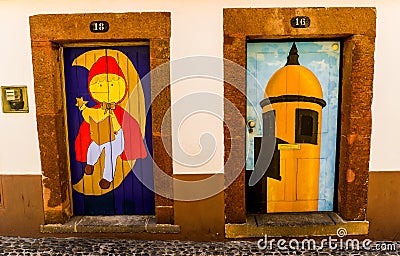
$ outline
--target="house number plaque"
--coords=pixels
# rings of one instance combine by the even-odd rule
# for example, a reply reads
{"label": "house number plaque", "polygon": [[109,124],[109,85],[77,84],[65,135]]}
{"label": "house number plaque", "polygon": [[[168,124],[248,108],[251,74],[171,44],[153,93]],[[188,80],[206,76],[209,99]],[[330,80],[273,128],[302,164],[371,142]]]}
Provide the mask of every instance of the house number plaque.
{"label": "house number plaque", "polygon": [[310,22],[311,22],[309,17],[305,16],[296,16],[292,18],[290,22],[291,22],[291,26],[294,28],[306,28],[310,26]]}
{"label": "house number plaque", "polygon": [[90,31],[94,33],[104,33],[108,31],[109,29],[109,23],[106,21],[94,21],[90,23]]}

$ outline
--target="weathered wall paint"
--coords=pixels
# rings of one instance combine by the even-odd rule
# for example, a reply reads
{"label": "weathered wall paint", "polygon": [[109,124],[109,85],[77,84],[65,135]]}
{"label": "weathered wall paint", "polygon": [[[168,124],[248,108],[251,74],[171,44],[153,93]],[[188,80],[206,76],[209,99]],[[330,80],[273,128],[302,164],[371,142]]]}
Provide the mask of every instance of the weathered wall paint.
{"label": "weathered wall paint", "polygon": [[40,225],[44,223],[44,219],[42,195],[41,176],[39,175],[0,175],[0,193],[2,197],[0,204],[0,217],[2,220],[0,223],[0,235],[9,235],[13,234],[24,235],[38,235],[40,230]]}

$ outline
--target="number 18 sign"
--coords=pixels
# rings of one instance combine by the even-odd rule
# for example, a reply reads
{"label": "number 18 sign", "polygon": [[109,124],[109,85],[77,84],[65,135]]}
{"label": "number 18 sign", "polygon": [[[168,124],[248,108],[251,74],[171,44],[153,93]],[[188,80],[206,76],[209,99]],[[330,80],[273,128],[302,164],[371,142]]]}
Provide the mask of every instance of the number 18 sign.
{"label": "number 18 sign", "polygon": [[90,31],[94,33],[104,33],[108,31],[109,29],[109,23],[106,21],[94,21],[90,23]]}

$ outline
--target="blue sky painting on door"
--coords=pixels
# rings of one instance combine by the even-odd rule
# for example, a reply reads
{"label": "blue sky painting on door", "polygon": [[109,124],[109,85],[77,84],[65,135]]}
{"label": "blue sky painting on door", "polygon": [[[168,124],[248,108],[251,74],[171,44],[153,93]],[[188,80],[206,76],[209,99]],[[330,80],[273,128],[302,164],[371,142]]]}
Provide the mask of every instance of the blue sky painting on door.
{"label": "blue sky painting on door", "polygon": [[[335,182],[336,158],[336,151],[338,119],[339,89],[340,54],[341,50],[339,41],[318,41],[316,42],[296,42],[300,64],[312,71],[319,81],[321,85],[323,93],[323,100],[327,103],[322,112],[322,121],[320,163],[319,190],[318,207],[318,211],[333,211]],[[247,88],[247,97],[252,99],[247,101],[247,120],[255,120],[257,124],[262,124],[262,109],[259,104],[252,104],[251,102],[260,103],[264,98],[264,93],[268,82],[274,73],[281,68],[284,67],[293,42],[256,42],[247,44],[247,68],[250,74],[254,76],[258,82],[258,85],[254,79],[248,79]],[[262,125],[258,125],[254,128],[252,133],[247,132],[246,170],[254,170],[254,137],[263,137],[263,131]]]}

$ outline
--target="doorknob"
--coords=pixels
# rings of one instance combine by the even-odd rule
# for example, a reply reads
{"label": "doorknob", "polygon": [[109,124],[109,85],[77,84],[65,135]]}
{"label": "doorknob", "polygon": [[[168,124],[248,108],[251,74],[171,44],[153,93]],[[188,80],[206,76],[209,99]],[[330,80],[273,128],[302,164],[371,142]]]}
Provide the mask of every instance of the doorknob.
{"label": "doorknob", "polygon": [[253,120],[248,120],[247,124],[249,128],[254,128],[256,126],[256,122]]}
{"label": "doorknob", "polygon": [[249,128],[249,132],[252,133],[253,132],[253,128],[256,126],[256,122],[255,121],[250,119],[249,121],[248,119],[247,125]]}

